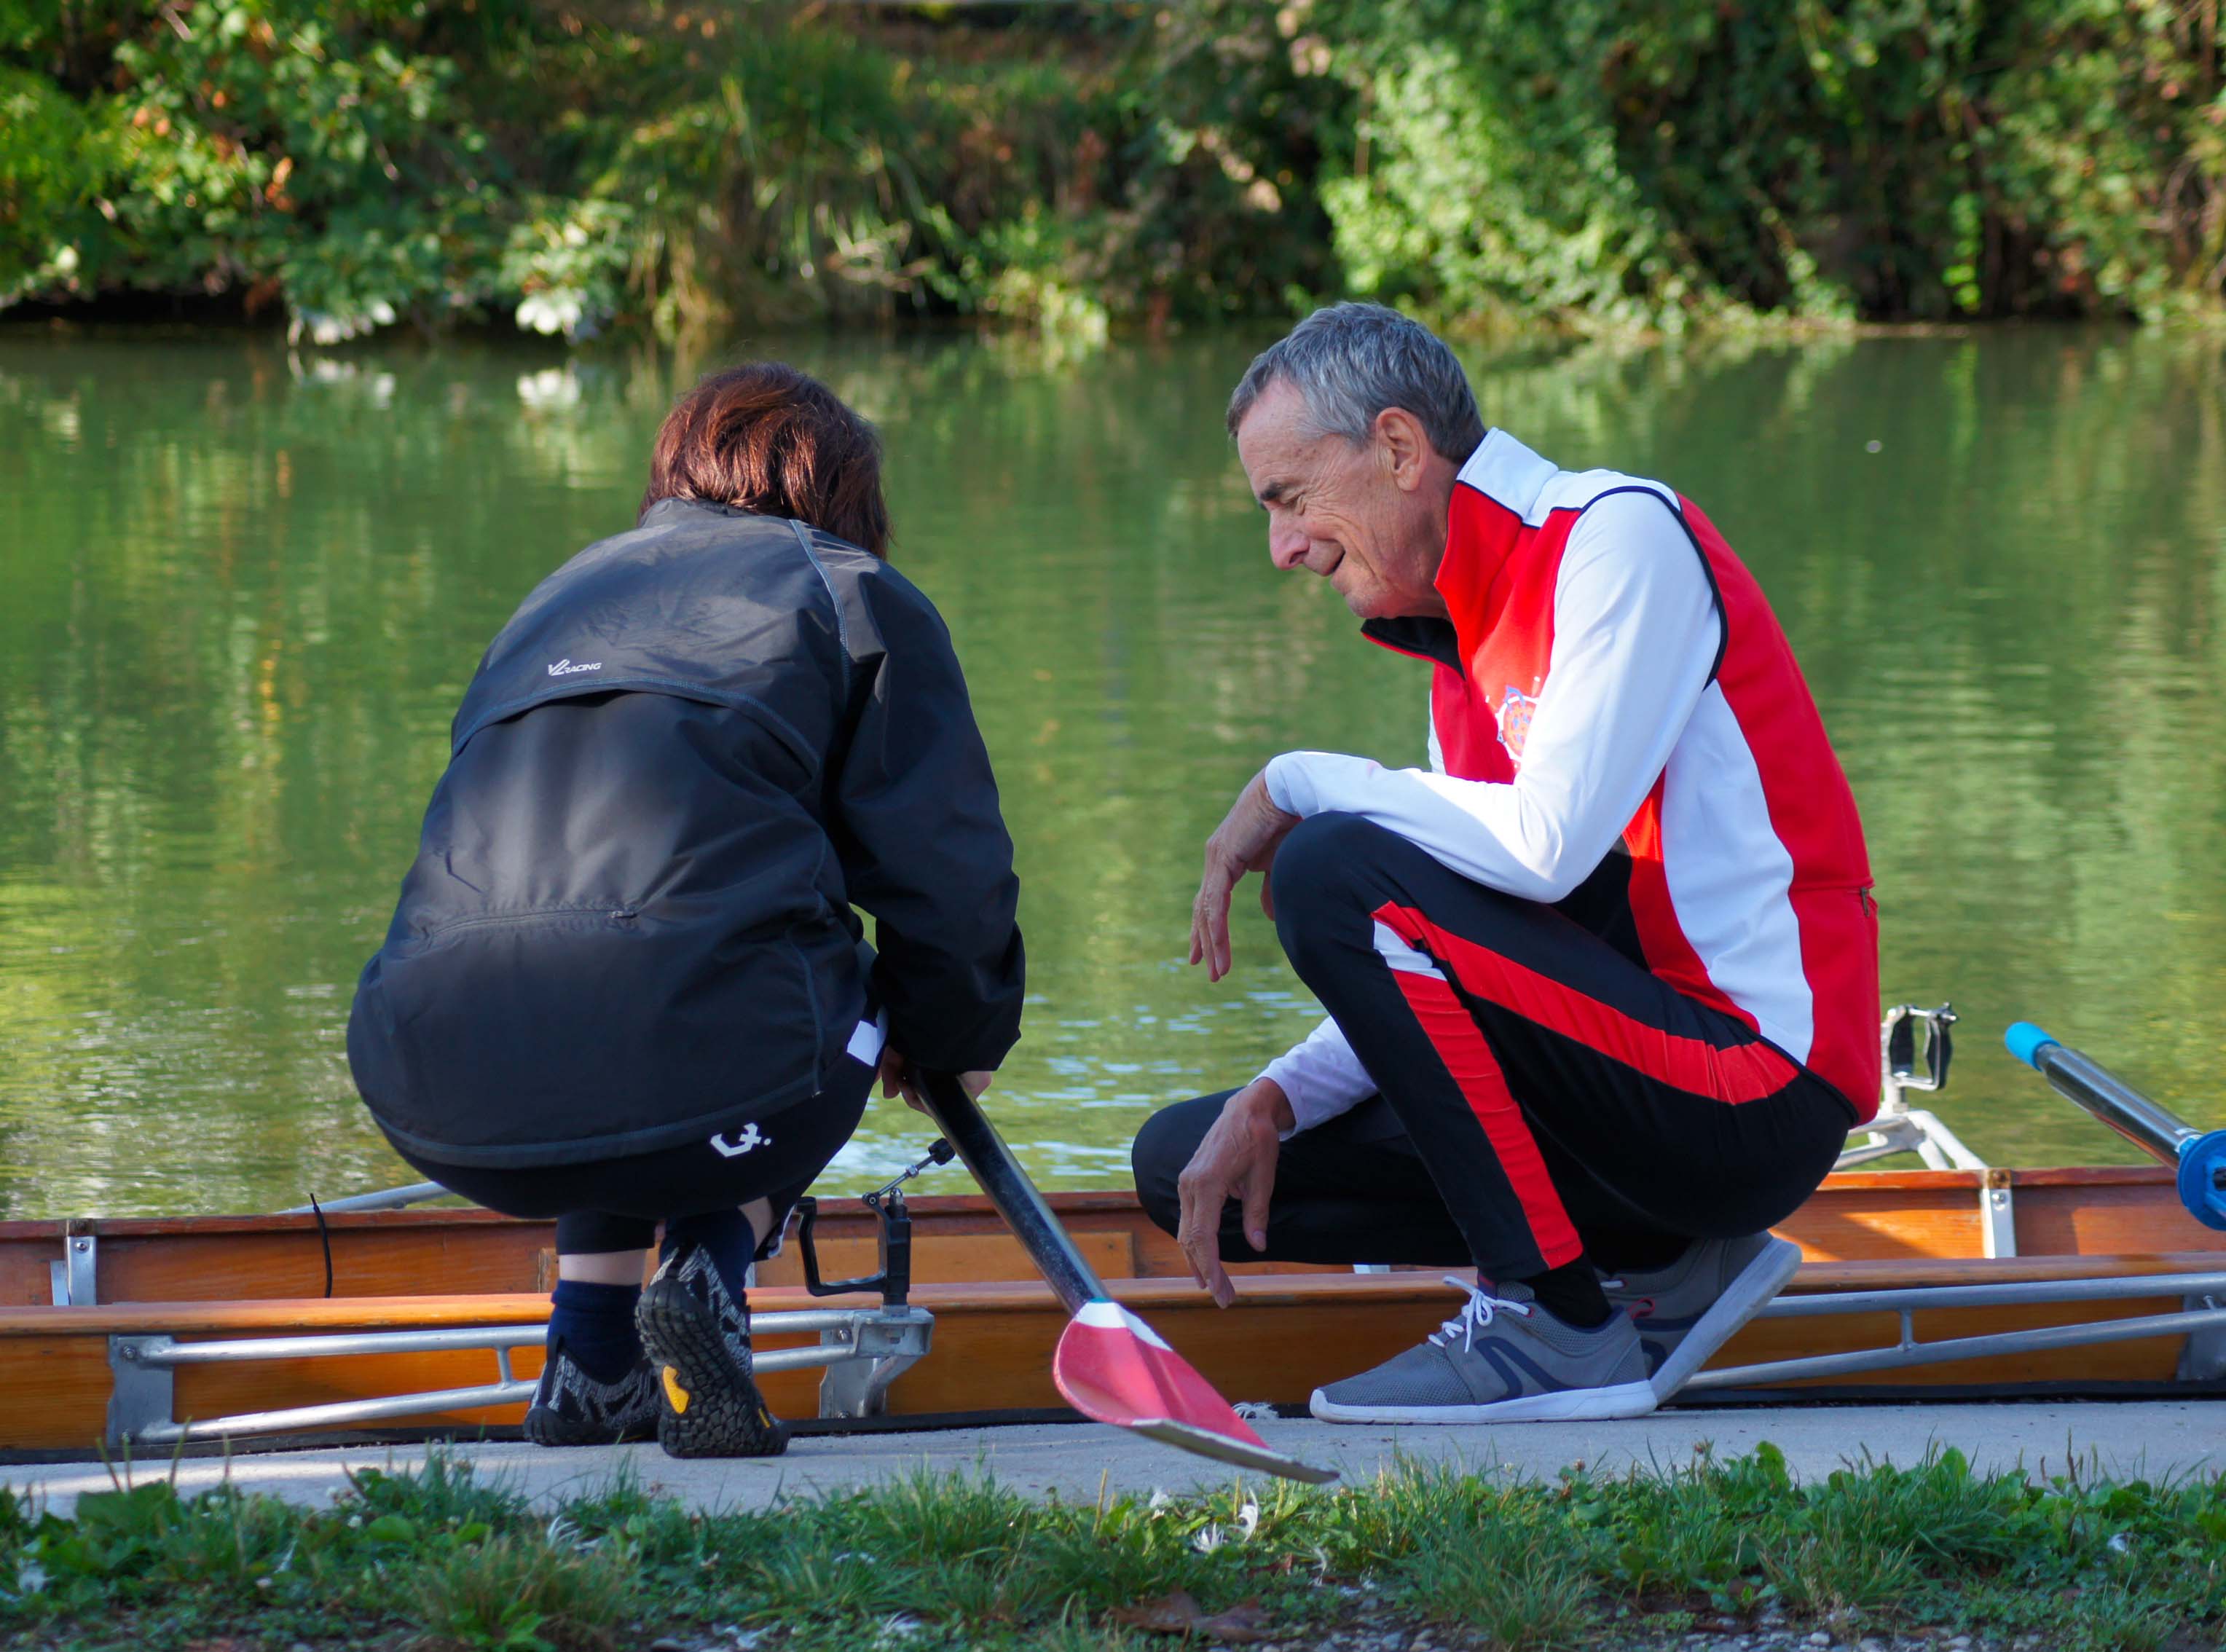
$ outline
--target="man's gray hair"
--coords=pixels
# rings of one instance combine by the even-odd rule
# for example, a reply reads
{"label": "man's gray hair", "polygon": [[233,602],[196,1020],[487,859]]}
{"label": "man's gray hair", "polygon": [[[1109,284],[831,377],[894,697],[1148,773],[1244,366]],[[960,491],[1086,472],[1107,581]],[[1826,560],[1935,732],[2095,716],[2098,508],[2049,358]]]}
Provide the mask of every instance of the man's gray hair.
{"label": "man's gray hair", "polygon": [[1256,357],[1231,396],[1226,425],[1232,438],[1259,397],[1276,380],[1288,380],[1301,393],[1316,431],[1359,443],[1370,440],[1378,414],[1396,407],[1415,416],[1435,451],[1458,464],[1465,461],[1483,440],[1484,429],[1469,382],[1449,347],[1426,327],[1386,307],[1366,302],[1339,302],[1316,310],[1284,338]]}

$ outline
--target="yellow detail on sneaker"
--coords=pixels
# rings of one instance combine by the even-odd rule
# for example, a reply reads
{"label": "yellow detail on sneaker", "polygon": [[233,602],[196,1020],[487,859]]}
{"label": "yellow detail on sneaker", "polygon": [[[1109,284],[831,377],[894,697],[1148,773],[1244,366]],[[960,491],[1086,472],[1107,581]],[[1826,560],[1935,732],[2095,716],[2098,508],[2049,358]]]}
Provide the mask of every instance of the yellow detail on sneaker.
{"label": "yellow detail on sneaker", "polygon": [[665,1366],[661,1368],[660,1375],[665,1394],[676,1414],[684,1414],[690,1402],[690,1395],[680,1384],[676,1367]]}

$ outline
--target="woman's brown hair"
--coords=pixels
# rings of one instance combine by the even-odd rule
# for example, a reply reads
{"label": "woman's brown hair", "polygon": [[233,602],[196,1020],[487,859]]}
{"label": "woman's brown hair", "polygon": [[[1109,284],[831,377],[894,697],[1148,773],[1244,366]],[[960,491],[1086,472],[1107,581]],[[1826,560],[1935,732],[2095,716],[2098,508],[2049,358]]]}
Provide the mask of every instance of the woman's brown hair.
{"label": "woman's brown hair", "polygon": [[696,500],[803,522],[885,558],[891,528],[881,484],[881,444],[873,426],[811,377],[778,362],[752,362],[708,376],[681,397],[658,431],[642,511],[666,499]]}

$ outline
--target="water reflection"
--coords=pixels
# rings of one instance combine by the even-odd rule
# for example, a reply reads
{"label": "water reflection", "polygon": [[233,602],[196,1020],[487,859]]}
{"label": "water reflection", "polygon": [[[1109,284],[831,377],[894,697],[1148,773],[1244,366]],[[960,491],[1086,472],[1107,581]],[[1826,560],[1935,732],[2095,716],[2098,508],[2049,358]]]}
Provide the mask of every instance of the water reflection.
{"label": "water reflection", "polygon": [[[353,975],[381,931],[465,680],[491,632],[541,572],[633,516],[650,431],[699,362],[456,344],[297,357],[261,338],[0,338],[0,1214],[248,1209],[405,1178],[352,1099],[340,1044]],[[1884,907],[1888,997],[1956,998],[1970,1036],[1943,1113],[1998,1163],[2112,1160],[2124,1151],[1995,1052],[2000,1026],[2030,1013],[2214,1122],[2226,937],[2226,766],[2218,614],[2226,528],[2226,365],[2216,340],[2038,330],[1969,336],[1651,348],[1533,346],[1472,359],[1485,413],[1559,461],[1663,474],[1702,504],[1758,570],[1801,652],[1866,813]],[[1128,1135],[1153,1104],[1244,1078],[1312,1020],[1256,912],[1241,913],[1237,976],[1212,989],[1178,962],[1199,841],[1261,760],[1295,744],[1418,759],[1424,683],[1412,664],[1360,643],[1329,591],[1268,570],[1259,521],[1219,430],[1222,399],[1259,338],[1220,338],[1058,363],[963,340],[781,341],[884,424],[903,564],[944,607],[965,660],[1021,850],[1033,987],[1027,1035],[998,1088],[1000,1114],[1038,1172],[1065,1185],[1118,1182]],[[878,1104],[846,1170],[894,1165],[918,1133],[909,1115]]]}

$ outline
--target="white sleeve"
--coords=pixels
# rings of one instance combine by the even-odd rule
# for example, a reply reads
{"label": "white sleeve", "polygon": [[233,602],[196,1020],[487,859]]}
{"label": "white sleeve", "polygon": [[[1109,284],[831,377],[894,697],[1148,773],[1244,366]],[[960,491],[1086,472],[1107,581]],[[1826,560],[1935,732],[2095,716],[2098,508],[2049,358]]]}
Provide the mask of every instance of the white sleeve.
{"label": "white sleeve", "polygon": [[1558,901],[1586,878],[1615,842],[1663,771],[1712,674],[1723,629],[1713,588],[1697,553],[1667,504],[1649,491],[1614,494],[1583,511],[1565,547],[1555,598],[1555,632],[1545,687],[1530,721],[1520,769],[1512,783],[1475,782],[1413,769],[1390,771],[1363,757],[1308,752],[1283,753],[1267,766],[1267,787],[1276,807],[1302,816],[1332,811],[1356,814],[1395,831],[1460,875],[1531,900]]}
{"label": "white sleeve", "polygon": [[1377,1086],[1364,1070],[1334,1020],[1325,1019],[1308,1038],[1269,1064],[1260,1077],[1276,1082],[1288,1099],[1296,1121],[1291,1131],[1284,1133],[1282,1140],[1344,1113],[1377,1090]]}

